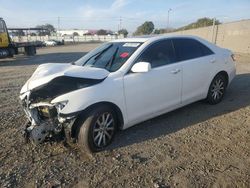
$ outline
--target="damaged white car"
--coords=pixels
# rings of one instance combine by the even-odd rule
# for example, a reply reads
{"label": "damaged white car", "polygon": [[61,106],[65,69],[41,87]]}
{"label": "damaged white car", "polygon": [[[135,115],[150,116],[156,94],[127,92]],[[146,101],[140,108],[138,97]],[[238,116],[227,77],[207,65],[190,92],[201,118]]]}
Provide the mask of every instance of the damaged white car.
{"label": "damaged white car", "polygon": [[198,37],[186,36],[159,36],[157,37],[131,38],[118,40],[104,44],[90,52],[76,62],[69,64],[52,63],[40,65],[22,88],[20,94],[22,105],[29,121],[25,128],[25,135],[37,144],[57,135],[61,135],[68,139],[75,139],[84,151],[93,152],[102,150],[111,143],[117,129],[125,129],[138,123],[204,98],[211,104],[216,104],[221,101],[229,84],[235,76],[235,66],[233,54],[228,50],[220,48]]}

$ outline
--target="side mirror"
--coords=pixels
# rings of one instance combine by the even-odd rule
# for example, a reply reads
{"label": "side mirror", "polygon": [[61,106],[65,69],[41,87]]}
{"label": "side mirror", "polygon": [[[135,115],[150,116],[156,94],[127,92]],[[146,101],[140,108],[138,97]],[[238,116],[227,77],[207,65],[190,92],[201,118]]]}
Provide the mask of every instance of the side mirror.
{"label": "side mirror", "polygon": [[151,70],[151,64],[148,62],[140,62],[136,63],[132,66],[131,71],[135,73],[139,73],[148,72]]}

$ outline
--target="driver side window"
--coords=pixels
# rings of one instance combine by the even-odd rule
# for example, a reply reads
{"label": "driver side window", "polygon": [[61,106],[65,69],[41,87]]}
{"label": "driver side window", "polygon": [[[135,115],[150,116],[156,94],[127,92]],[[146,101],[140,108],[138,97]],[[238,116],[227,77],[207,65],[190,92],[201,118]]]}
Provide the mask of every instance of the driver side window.
{"label": "driver side window", "polygon": [[176,62],[176,59],[172,42],[172,40],[163,40],[152,44],[143,52],[137,61],[138,62],[147,62],[151,63],[151,67],[154,68],[161,66],[162,66]]}

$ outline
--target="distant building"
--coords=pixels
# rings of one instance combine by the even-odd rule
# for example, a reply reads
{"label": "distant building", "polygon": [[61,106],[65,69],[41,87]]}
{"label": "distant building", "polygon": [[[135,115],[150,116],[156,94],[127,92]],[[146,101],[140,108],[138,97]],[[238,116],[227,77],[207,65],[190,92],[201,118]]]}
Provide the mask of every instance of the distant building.
{"label": "distant building", "polygon": [[[88,29],[89,30],[85,29],[81,30],[82,29],[73,29],[69,30],[61,30],[56,32],[59,33],[60,36],[77,36],[92,35],[97,35],[98,30]],[[112,35],[117,34],[109,30],[105,31],[107,32],[107,35]]]}
{"label": "distant building", "polygon": [[76,36],[82,36],[87,33],[88,33],[88,30],[72,29],[74,30],[61,30],[56,32],[59,33],[60,36],[71,36],[75,35]]}

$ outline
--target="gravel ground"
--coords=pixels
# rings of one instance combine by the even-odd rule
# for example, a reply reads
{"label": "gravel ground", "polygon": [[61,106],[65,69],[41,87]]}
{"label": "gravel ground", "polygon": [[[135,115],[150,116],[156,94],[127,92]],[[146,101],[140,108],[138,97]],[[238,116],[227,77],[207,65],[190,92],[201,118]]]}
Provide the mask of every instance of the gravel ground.
{"label": "gravel ground", "polygon": [[244,54],[237,54],[237,75],[229,88],[224,100],[219,105],[211,106],[201,101],[137,125],[124,131],[119,131],[113,143],[107,151],[96,154],[91,158],[79,152],[75,146],[68,146],[62,143],[45,143],[39,146],[34,146],[30,144],[25,144],[20,132],[20,128],[26,120],[19,104],[18,95],[21,87],[40,63],[55,62],[68,62],[76,60],[98,44],[83,44],[79,45],[55,47],[39,49],[36,56],[27,58],[21,55],[13,59],[0,60],[0,141],[0,187],[156,187],[250,187],[250,55]]}

